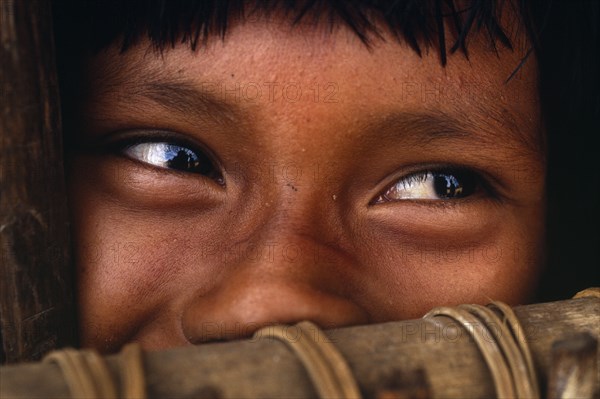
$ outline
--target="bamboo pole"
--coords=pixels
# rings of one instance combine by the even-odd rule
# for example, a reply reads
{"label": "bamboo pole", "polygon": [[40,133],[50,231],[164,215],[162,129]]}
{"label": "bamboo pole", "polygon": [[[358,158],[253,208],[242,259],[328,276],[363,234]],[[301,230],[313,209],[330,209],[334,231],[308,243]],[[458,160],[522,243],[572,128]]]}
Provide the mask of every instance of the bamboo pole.
{"label": "bamboo pole", "polygon": [[0,362],[14,362],[38,359],[49,350],[65,345],[73,345],[76,328],[70,266],[65,183],[63,169],[59,98],[55,65],[50,2],[46,0],[0,0],[0,326]]}
{"label": "bamboo pole", "polygon": [[[316,339],[329,339],[340,351],[347,361],[365,398],[406,397],[393,395],[404,385],[416,384],[421,392],[428,392],[432,398],[489,398],[495,395],[488,368],[470,336],[464,329],[448,318],[441,317],[430,320],[415,320],[346,328],[328,331]],[[308,376],[301,363],[287,346],[280,342],[265,338],[181,348],[145,354],[148,398],[287,398],[316,397]],[[575,334],[586,332],[597,341],[600,333],[600,298],[588,297],[564,301],[516,307],[515,312],[523,327],[523,333],[528,340],[540,381],[540,385],[544,387],[551,367],[553,342]],[[7,399],[18,398],[68,398],[68,388],[57,365],[37,363],[0,367],[0,397]],[[106,359],[113,375],[118,376],[119,357],[114,355]],[[598,379],[591,383],[598,392]],[[294,329],[290,326],[289,334],[293,337]],[[588,354],[597,359],[599,353]]]}

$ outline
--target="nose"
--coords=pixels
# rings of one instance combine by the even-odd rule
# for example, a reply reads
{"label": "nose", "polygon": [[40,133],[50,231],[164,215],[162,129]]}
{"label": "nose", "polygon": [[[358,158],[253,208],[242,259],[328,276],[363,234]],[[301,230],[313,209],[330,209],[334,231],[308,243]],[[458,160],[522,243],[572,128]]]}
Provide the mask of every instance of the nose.
{"label": "nose", "polygon": [[[194,298],[186,305],[182,318],[183,333],[190,342],[195,344],[219,340],[230,340],[250,337],[256,330],[267,325],[280,324],[291,324],[304,320],[311,320],[322,328],[329,328],[368,323],[368,316],[365,310],[353,301],[348,282],[341,259],[332,263],[332,254],[326,263],[319,262],[323,257],[315,258],[311,250],[297,250],[293,258],[280,254],[270,258],[250,259],[246,258],[234,265],[228,264],[225,272],[220,281],[213,289]],[[280,244],[281,248],[290,247],[289,240],[287,245]],[[322,253],[328,249],[319,248]]]}

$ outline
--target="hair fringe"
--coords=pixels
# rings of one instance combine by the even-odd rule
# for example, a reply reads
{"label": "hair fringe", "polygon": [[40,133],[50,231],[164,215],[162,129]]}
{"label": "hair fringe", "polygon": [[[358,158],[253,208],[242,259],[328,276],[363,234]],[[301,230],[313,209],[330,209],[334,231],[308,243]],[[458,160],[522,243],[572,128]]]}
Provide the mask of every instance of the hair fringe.
{"label": "hair fringe", "polygon": [[[231,24],[262,12],[268,16],[278,11],[290,18],[294,26],[311,17],[313,23],[320,23],[324,18],[331,28],[340,23],[350,28],[366,46],[370,48],[373,38],[382,39],[383,35],[378,27],[382,23],[398,41],[405,41],[420,57],[424,48],[437,47],[442,65],[446,64],[448,55],[460,50],[468,58],[467,39],[472,30],[485,30],[494,48],[499,44],[511,50],[512,44],[507,34],[499,23],[501,10],[506,0],[347,0],[306,0],[302,1],[284,0],[255,0],[251,1],[233,0],[54,0],[55,26],[61,42],[69,42],[70,51],[88,51],[97,52],[120,40],[121,51],[126,51],[144,38],[149,39],[155,49],[160,51],[178,44],[187,44],[194,51],[212,36],[224,38]],[[523,16],[527,16],[527,0],[511,0]],[[528,33],[535,38],[536,29],[532,20],[528,18],[522,21]],[[445,25],[455,36],[451,46],[447,50]]]}

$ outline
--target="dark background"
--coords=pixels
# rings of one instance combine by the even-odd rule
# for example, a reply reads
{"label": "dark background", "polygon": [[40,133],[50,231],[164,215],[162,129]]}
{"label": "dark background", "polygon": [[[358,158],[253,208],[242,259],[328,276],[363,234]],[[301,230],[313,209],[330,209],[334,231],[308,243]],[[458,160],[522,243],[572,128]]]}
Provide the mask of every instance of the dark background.
{"label": "dark background", "polygon": [[540,54],[541,96],[548,136],[549,154],[548,187],[547,268],[542,281],[537,301],[544,301],[568,298],[581,289],[593,286],[600,286],[600,235],[599,231],[600,191],[600,143],[598,139],[600,132],[600,112],[598,46],[598,28],[600,1],[553,1],[542,35]]}

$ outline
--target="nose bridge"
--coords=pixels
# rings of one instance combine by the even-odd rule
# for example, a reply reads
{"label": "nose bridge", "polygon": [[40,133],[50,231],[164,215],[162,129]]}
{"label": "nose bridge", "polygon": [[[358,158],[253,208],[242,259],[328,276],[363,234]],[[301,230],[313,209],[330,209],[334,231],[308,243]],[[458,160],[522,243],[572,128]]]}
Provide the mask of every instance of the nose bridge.
{"label": "nose bridge", "polygon": [[317,232],[313,233],[306,231],[310,226],[292,222],[293,217],[288,218],[289,214],[276,216],[272,221],[264,225],[252,238],[249,242],[242,244],[236,262],[232,270],[251,274],[253,278],[310,285],[317,287],[321,284],[327,285],[336,273],[334,269],[325,267],[325,263],[333,263],[335,258],[343,258],[340,254],[325,241],[326,237]]}
{"label": "nose bridge", "polygon": [[[327,204],[326,195],[319,185],[310,185],[304,180],[297,183],[298,187],[289,187],[293,183],[285,183],[280,187],[281,193],[276,200],[271,203],[271,209],[258,224],[243,247],[239,266],[267,273],[272,276],[280,275],[281,279],[290,279],[297,278],[301,281],[317,285],[321,282],[325,282],[341,268],[345,262],[344,252],[338,245],[342,234],[341,225],[335,216],[335,209],[331,204]],[[339,267],[325,267],[325,264],[334,265]]]}
{"label": "nose bridge", "polygon": [[229,280],[222,281],[222,285],[241,289],[256,297],[266,297],[256,287],[260,286],[267,292],[275,287],[279,290],[301,292],[316,291],[329,292],[333,295],[344,295],[344,266],[348,261],[344,253],[336,247],[335,242],[327,240],[327,235],[319,231],[318,227],[305,221],[298,221],[302,216],[283,213],[274,215],[268,222],[261,226],[247,242],[241,243],[234,253],[229,253],[229,259],[225,259]]}
{"label": "nose bridge", "polygon": [[335,237],[339,235],[339,223],[334,223],[332,215],[336,212],[331,205],[327,203],[325,190],[323,186],[307,175],[306,168],[294,167],[293,178],[289,178],[286,167],[279,168],[280,175],[276,177],[269,183],[275,185],[274,194],[265,201],[262,217],[257,220],[243,244],[245,255],[248,261],[262,260],[268,264],[314,263],[319,252],[319,247],[335,241]]}

